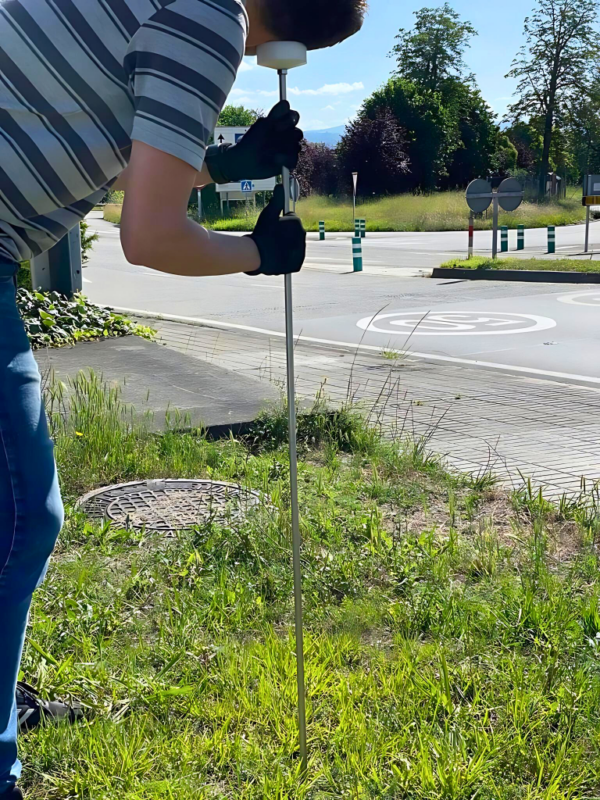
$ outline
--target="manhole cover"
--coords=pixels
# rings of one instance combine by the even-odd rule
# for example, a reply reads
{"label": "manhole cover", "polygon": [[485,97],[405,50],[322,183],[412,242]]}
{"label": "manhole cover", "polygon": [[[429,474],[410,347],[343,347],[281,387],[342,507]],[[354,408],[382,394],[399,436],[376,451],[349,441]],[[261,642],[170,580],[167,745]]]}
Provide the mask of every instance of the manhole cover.
{"label": "manhole cover", "polygon": [[210,520],[223,522],[244,516],[249,509],[259,506],[263,500],[257,492],[246,490],[237,485],[207,480],[151,480],[116,485],[93,491],[80,499],[77,505],[92,518],[110,520],[115,526],[163,532],[171,532],[188,529]]}

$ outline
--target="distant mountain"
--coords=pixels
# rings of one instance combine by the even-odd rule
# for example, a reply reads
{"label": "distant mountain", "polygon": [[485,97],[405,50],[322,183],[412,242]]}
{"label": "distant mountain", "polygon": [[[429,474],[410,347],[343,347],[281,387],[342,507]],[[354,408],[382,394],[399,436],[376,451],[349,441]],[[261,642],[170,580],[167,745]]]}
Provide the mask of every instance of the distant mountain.
{"label": "distant mountain", "polygon": [[339,143],[346,130],[346,125],[341,125],[330,129],[307,131],[305,133],[305,137],[309,142],[316,143],[322,143],[333,148]]}

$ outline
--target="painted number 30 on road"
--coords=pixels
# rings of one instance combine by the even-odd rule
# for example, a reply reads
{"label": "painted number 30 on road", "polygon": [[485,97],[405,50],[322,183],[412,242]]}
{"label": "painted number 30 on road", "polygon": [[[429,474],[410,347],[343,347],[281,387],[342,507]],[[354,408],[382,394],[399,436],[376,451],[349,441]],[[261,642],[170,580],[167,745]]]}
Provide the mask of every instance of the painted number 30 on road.
{"label": "painted number 30 on road", "polygon": [[552,319],[535,315],[500,312],[483,312],[439,311],[433,312],[412,311],[380,314],[362,319],[357,323],[358,327],[369,332],[408,336],[424,335],[428,336],[505,335],[547,330],[556,326],[556,322]]}

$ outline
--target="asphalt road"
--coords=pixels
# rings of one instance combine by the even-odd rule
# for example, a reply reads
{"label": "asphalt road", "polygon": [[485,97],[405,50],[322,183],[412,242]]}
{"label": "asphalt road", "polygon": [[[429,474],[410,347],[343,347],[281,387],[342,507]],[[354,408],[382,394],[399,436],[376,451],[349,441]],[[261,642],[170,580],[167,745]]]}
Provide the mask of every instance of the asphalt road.
{"label": "asphalt road", "polygon": [[[600,386],[600,287],[431,280],[423,277],[437,263],[464,251],[465,234],[459,233],[369,235],[365,241],[365,273],[352,275],[350,237],[333,233],[324,244],[311,239],[306,269],[295,278],[295,332],[314,341],[356,345],[372,350],[405,350],[429,359]],[[91,223],[101,234],[84,275],[84,289],[94,302],[153,313],[215,322],[245,329],[284,332],[282,279],[238,276],[196,279],[169,276],[126,264],[116,228],[94,218]],[[557,229],[557,255],[580,253],[584,226]],[[546,231],[527,231],[527,254],[543,255]],[[592,242],[600,252],[600,222],[592,225]],[[477,234],[482,247],[492,238],[488,232]]]}

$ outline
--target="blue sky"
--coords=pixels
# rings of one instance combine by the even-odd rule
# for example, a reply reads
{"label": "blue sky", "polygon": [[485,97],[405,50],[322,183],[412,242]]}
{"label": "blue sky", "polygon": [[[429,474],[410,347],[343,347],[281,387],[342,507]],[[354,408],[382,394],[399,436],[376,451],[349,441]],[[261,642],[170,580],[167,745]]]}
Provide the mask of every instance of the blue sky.
{"label": "blue sky", "polygon": [[[355,114],[362,101],[388,78],[393,68],[393,62],[388,56],[399,28],[413,27],[413,12],[424,6],[436,7],[443,4],[443,0],[370,0],[370,9],[363,30],[353,38],[335,48],[310,54],[308,66],[291,72],[289,80],[292,104],[302,113],[302,124],[306,130],[335,127],[344,123]],[[479,33],[466,55],[466,61],[475,75],[485,98],[495,111],[502,114],[510,100],[515,83],[504,78],[522,41],[523,21],[534,5],[534,0],[504,0],[494,3],[487,0],[449,0],[456,11],[471,22]],[[256,66],[255,59],[246,59],[229,102],[267,110],[277,99],[277,81],[274,73]]]}

